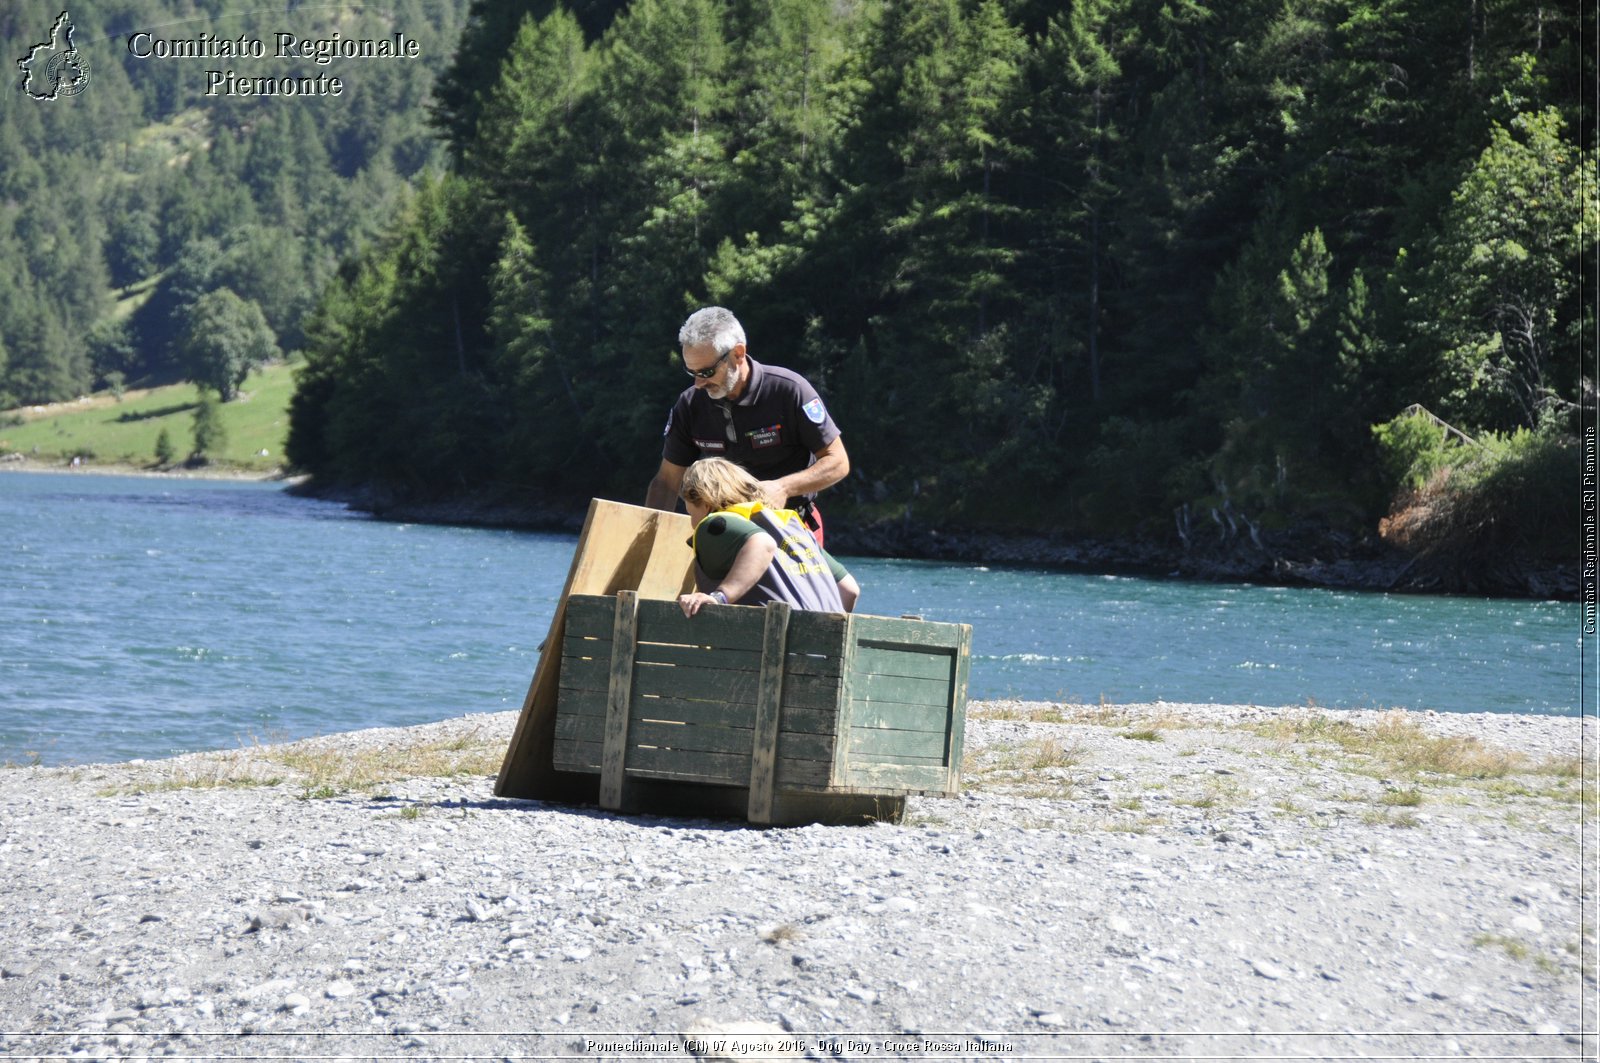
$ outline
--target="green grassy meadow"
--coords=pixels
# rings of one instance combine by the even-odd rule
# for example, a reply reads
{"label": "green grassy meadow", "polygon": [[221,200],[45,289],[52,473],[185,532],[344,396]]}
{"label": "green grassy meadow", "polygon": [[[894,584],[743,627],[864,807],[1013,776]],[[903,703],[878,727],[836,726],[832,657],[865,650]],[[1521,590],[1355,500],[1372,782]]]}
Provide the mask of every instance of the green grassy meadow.
{"label": "green grassy meadow", "polygon": [[[166,428],[179,465],[193,450],[193,418],[200,394],[194,385],[186,383],[126,393],[120,401],[110,391],[98,392],[82,400],[45,407],[26,407],[0,413],[0,455],[16,452],[34,460],[67,462],[77,454],[88,464],[118,464],[157,469],[156,444],[161,429]],[[294,370],[290,364],[276,364],[254,373],[246,380],[237,399],[219,407],[227,438],[226,447],[211,465],[267,473],[282,466],[288,426],[287,406],[294,389]]]}

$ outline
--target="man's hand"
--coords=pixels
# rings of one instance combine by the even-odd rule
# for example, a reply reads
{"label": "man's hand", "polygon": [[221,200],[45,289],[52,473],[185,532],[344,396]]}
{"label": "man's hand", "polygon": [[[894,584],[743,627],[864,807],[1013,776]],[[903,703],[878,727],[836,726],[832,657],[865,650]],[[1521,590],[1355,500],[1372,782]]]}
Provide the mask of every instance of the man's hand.
{"label": "man's hand", "polygon": [[761,487],[763,494],[763,500],[768,508],[781,510],[787,508],[788,494],[784,488],[781,481],[761,481]]}
{"label": "man's hand", "polygon": [[786,508],[788,498],[809,495],[832,486],[848,475],[850,468],[848,456],[841,437],[836,439],[815,453],[815,461],[805,469],[776,480],[763,482],[764,501],[775,508]]}
{"label": "man's hand", "polygon": [[647,489],[645,507],[671,512],[676,510],[679,499],[678,495],[687,467],[674,464],[663,459],[656,475],[651,481]]}

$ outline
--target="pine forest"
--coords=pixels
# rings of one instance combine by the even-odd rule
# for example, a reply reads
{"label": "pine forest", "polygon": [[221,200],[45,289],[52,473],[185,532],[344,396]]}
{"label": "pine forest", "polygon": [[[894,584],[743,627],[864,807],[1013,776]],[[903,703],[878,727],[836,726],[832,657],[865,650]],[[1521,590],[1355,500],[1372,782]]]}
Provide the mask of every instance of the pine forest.
{"label": "pine forest", "polygon": [[[591,495],[641,502],[681,374],[675,333],[689,310],[716,302],[741,316],[754,358],[803,372],[821,391],[849,446],[854,473],[827,494],[830,518],[857,528],[1042,535],[1251,550],[1291,542],[1332,555],[1377,540],[1479,573],[1516,558],[1573,565],[1579,550],[1581,454],[1593,424],[1597,200],[1594,5],[1513,0],[535,0],[392,0],[381,5],[246,4],[239,0],[106,0],[73,12],[80,44],[174,23],[267,37],[282,23],[355,38],[406,32],[423,57],[359,67],[358,90],[341,98],[203,97],[196,65],[106,58],[80,96],[43,105],[12,92],[0,124],[0,407],[64,399],[94,388],[191,378],[228,399],[242,368],[279,357],[299,363],[288,458],[324,488],[375,488],[419,503],[483,498],[578,513]],[[38,38],[47,15],[0,15],[9,42]]]}

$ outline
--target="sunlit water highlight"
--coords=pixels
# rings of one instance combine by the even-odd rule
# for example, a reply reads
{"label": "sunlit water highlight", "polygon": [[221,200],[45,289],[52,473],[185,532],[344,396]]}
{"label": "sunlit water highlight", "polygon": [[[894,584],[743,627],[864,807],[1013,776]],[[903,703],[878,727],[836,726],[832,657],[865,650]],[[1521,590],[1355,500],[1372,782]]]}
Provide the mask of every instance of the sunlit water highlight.
{"label": "sunlit water highlight", "polygon": [[[109,477],[90,474],[9,474],[0,482],[0,762],[70,763],[127,759],[520,707],[576,542],[572,536],[383,523],[264,484]],[[848,560],[865,587],[862,611],[973,624],[972,696],[1119,702],[1154,700],[1572,714],[1580,703],[1577,604],[1331,592],[873,559]]]}

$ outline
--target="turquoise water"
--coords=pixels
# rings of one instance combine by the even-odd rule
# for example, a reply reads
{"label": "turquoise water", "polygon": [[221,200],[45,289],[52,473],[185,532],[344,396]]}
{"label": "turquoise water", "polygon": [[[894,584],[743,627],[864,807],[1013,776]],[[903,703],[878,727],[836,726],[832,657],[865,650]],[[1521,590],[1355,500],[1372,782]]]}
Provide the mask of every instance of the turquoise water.
{"label": "turquoise water", "polygon": [[[66,474],[12,474],[0,478],[0,761],[67,763],[129,759],[521,707],[576,542],[572,536],[382,523],[333,504],[291,497],[274,485]],[[849,559],[864,588],[864,612],[969,622],[974,626],[971,696],[1120,702],[1153,700],[1550,713],[1577,713],[1579,694],[1579,609],[1575,603],[1417,597],[1194,583],[877,559]]]}

